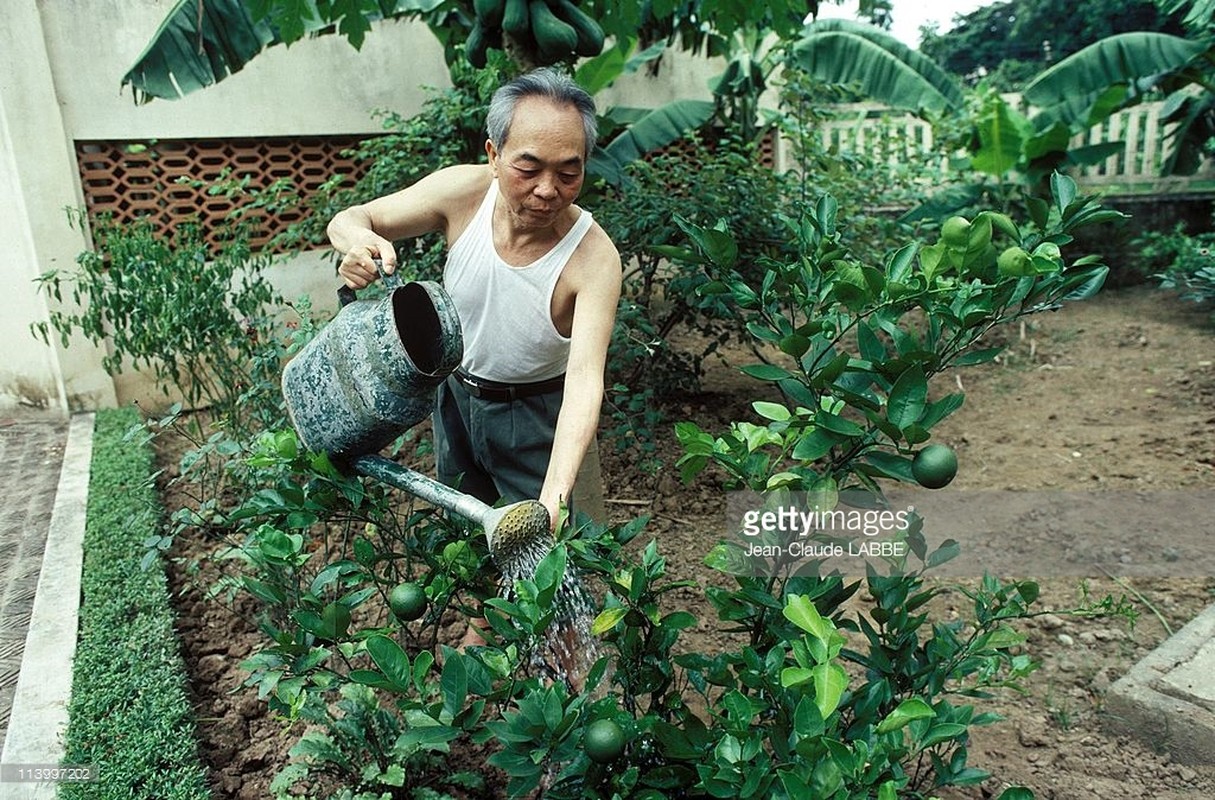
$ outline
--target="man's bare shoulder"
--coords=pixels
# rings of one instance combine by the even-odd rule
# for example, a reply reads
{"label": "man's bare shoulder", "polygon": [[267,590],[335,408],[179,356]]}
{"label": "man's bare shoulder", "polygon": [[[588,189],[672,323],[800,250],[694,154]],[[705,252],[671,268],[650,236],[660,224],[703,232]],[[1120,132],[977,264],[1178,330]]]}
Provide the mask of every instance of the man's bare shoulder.
{"label": "man's bare shoulder", "polygon": [[600,225],[596,222],[591,225],[578,248],[575,255],[578,265],[577,283],[582,289],[591,288],[598,290],[619,288],[622,278],[621,259],[617,247]]}
{"label": "man's bare shoulder", "polygon": [[478,200],[484,196],[492,182],[492,171],[488,165],[480,164],[461,164],[440,169],[418,181],[412,188],[423,191],[439,200],[459,202],[467,202],[471,197]]}
{"label": "man's bare shoulder", "polygon": [[613,266],[615,274],[619,274],[621,267],[621,259],[617,248],[615,244],[603,228],[597,222],[593,222],[585,237],[584,242],[587,247],[588,255],[592,260],[598,263]]}

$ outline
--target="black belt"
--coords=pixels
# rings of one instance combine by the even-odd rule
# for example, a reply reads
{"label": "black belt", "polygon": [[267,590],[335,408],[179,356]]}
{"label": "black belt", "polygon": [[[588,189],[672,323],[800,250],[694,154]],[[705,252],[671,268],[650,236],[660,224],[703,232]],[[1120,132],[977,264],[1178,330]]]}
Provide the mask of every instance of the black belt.
{"label": "black belt", "polygon": [[476,377],[462,370],[457,370],[452,374],[461,384],[471,396],[484,400],[495,402],[506,402],[538,395],[562,389],[564,385],[565,375],[542,381],[516,384],[492,381]]}

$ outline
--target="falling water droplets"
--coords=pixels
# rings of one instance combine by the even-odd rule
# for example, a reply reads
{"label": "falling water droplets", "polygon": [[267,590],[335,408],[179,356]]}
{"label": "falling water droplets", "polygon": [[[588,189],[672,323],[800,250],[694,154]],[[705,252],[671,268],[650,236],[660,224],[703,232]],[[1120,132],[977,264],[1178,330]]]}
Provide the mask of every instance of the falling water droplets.
{"label": "falling water droplets", "polygon": [[[580,690],[586,674],[599,655],[597,642],[590,633],[596,610],[595,602],[573,566],[568,564],[553,599],[554,619],[545,632],[544,640],[532,651],[532,665],[548,672],[553,679]],[[512,588],[519,579],[532,580],[540,563],[549,553],[555,543],[547,533],[519,543],[513,550],[495,552],[494,557],[502,573],[502,586]]]}

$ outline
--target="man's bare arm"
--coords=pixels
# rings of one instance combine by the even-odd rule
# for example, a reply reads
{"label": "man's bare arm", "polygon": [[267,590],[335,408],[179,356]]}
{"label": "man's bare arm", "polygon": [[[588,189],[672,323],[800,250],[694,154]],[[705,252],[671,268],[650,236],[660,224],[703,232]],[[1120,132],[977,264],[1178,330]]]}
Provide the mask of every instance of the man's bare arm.
{"label": "man's bare arm", "polygon": [[558,519],[560,501],[569,501],[580,465],[596,432],[602,403],[607,349],[612,333],[621,284],[620,256],[604,235],[603,242],[597,245],[585,270],[585,283],[579,287],[576,297],[569,358],[562,404],[557,423],[553,446],[540,500],[548,508],[554,524]]}
{"label": "man's bare arm", "polygon": [[363,288],[378,278],[375,259],[380,260],[385,272],[390,273],[397,269],[394,241],[437,231],[448,233],[453,219],[460,216],[471,200],[483,195],[489,183],[488,168],[480,165],[463,165],[440,170],[397,192],[341,211],[329,223],[327,231],[331,243],[343,256],[338,273],[353,289]]}

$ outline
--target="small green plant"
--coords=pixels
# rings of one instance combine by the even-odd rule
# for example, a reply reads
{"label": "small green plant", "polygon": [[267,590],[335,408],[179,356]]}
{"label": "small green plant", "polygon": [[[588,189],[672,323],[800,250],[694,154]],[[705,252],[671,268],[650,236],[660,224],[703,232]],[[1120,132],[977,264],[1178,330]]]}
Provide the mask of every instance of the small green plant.
{"label": "small green plant", "polygon": [[[52,270],[38,277],[43,290],[61,304],[66,296],[79,311],[52,310],[48,322],[38,324],[35,331],[47,340],[53,330],[66,342],[76,331],[95,344],[108,344],[109,351],[102,364],[113,375],[131,367],[149,369],[166,394],[175,388],[190,407],[210,407],[231,425],[263,426],[277,409],[277,403],[267,400],[267,386],[274,386],[280,364],[262,358],[262,339],[284,304],[263,274],[271,258],[250,251],[246,238],[237,229],[218,251],[207,242],[196,224],[181,224],[169,238],[158,233],[148,220],[125,225],[104,218],[90,221],[95,248],[81,253],[73,270]],[[83,227],[86,222],[83,211],[69,211],[72,223]]]}
{"label": "small green plant", "polygon": [[1180,299],[1201,303],[1208,303],[1215,299],[1215,234],[1205,233],[1188,236],[1179,223],[1171,232],[1148,231],[1134,241],[1162,289],[1179,293]]}

